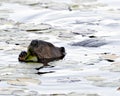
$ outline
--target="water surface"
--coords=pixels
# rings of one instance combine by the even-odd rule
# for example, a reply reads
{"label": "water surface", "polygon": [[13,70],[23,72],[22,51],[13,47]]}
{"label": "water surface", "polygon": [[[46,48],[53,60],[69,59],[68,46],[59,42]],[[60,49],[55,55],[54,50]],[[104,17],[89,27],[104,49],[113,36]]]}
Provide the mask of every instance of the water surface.
{"label": "water surface", "polygon": [[[28,1],[29,0],[1,0],[0,3],[0,54],[1,55],[0,62],[0,96],[43,96],[40,94],[45,94],[45,96],[119,96],[120,92],[117,90],[120,86],[120,78],[119,74],[120,70],[120,51],[119,53],[120,45],[120,38],[119,40],[120,32],[120,19],[119,0],[65,0],[59,0],[61,1],[53,0],[35,0],[37,1],[32,0]],[[43,65],[42,64],[36,63],[22,63],[17,61],[19,53],[23,50],[27,50],[27,47],[32,39],[39,39],[48,41],[58,46],[64,46],[67,54],[63,60],[55,61],[50,63],[50,65],[56,66],[51,68],[44,68],[39,70],[39,72],[44,73],[44,72],[47,74],[36,74],[38,71],[34,69]],[[88,40],[84,45],[88,46],[72,46],[73,43],[85,41],[83,40]],[[100,46],[94,47],[95,44],[100,44]],[[94,39],[97,41],[88,42]],[[29,31],[34,29],[39,31]],[[100,43],[105,41],[105,45]]]}

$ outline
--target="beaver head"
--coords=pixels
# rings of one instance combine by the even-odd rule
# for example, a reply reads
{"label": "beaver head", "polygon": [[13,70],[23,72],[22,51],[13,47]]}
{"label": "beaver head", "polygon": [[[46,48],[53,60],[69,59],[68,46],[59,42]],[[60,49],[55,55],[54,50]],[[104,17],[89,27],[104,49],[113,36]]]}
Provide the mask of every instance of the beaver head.
{"label": "beaver head", "polygon": [[27,52],[26,51],[22,51],[19,55],[18,60],[21,61],[25,61],[26,55],[27,57]]}

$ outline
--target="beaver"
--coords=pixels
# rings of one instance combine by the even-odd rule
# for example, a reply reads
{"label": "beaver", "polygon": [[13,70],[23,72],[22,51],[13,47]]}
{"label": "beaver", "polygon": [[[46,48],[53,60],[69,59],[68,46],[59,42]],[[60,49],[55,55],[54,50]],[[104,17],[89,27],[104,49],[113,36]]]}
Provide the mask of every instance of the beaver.
{"label": "beaver", "polygon": [[64,58],[66,54],[65,49],[64,47],[57,47],[55,46],[51,43],[41,40],[32,40],[29,46],[28,47],[27,53],[26,51],[22,51],[19,55],[18,60],[22,62],[38,62],[43,63],[43,66],[48,66],[48,63],[52,61],[62,59]]}

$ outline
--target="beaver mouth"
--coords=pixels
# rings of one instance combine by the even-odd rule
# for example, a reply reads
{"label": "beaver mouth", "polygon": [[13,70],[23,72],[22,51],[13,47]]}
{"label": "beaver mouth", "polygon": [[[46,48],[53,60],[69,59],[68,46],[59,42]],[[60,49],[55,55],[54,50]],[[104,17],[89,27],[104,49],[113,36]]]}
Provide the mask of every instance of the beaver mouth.
{"label": "beaver mouth", "polygon": [[18,60],[21,61],[25,61],[25,57],[19,57]]}
{"label": "beaver mouth", "polygon": [[60,50],[62,54],[61,58],[62,56],[64,58],[66,54],[65,49],[64,47],[61,47]]}

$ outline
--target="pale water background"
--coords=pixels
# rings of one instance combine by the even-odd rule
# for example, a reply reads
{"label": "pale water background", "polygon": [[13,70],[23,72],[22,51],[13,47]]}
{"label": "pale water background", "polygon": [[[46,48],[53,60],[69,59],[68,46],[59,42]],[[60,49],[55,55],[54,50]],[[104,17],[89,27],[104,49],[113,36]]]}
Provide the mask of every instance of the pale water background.
{"label": "pale water background", "polygon": [[[120,0],[0,0],[0,62],[0,96],[120,96],[120,90],[116,90],[120,87],[120,6]],[[64,46],[66,50],[66,57],[62,60],[51,62],[50,65],[56,66],[52,68],[44,68],[39,70],[39,72],[49,72],[41,75],[36,74],[38,71],[34,69],[43,65],[42,64],[36,63],[22,63],[18,62],[18,57],[19,53],[23,50],[27,50],[27,47],[32,39],[39,39],[48,41],[58,46]],[[105,45],[98,47],[73,46],[70,44],[93,38],[105,43]],[[92,42],[93,45],[98,43]]]}

